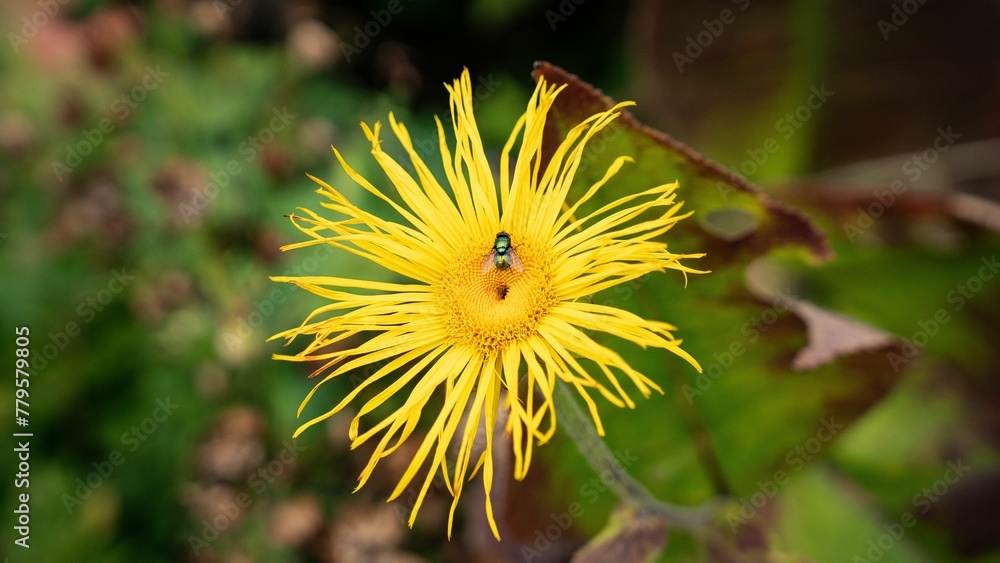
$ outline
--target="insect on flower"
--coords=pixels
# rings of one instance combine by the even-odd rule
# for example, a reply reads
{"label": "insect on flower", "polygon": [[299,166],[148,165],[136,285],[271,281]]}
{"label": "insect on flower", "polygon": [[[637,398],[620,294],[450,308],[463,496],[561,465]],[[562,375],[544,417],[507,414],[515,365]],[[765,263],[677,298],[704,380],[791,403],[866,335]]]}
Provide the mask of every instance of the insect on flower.
{"label": "insect on flower", "polygon": [[524,272],[524,264],[511,243],[511,237],[507,232],[502,231],[497,233],[493,247],[487,255],[482,264],[482,273],[485,274],[491,270],[494,266],[499,270],[503,271],[512,266],[517,272]]}
{"label": "insect on flower", "polygon": [[[624,154],[616,157],[599,180],[585,183],[573,198],[569,193],[588,142],[617,119],[629,101],[597,112],[569,130],[551,154],[542,150],[547,115],[563,86],[539,80],[523,114],[516,121],[496,168],[488,157],[475,122],[472,78],[465,70],[450,86],[452,143],[442,121],[436,120],[445,181],[436,177],[417,150],[406,127],[389,114],[388,125],[407,157],[403,163],[382,149],[382,123],[361,124],[374,158],[390,180],[377,187],[353,168],[336,148],[334,154],[349,178],[363,190],[394,208],[398,218],[384,217],[362,208],[341,189],[314,177],[328,217],[304,208],[289,217],[307,239],[283,247],[283,251],[326,244],[368,261],[380,271],[374,279],[349,275],[279,276],[271,279],[296,285],[326,299],[298,325],[273,336],[290,341],[303,336],[308,342],[295,355],[275,354],[275,359],[322,364],[313,374],[322,376],[298,408],[327,403],[298,428],[296,435],[346,410],[354,411],[348,432],[352,448],[372,443],[371,458],[359,476],[359,488],[371,480],[377,464],[412,439],[417,444],[390,500],[409,490],[417,494],[408,522],[412,526],[434,479],[441,479],[452,498],[448,521],[449,537],[459,499],[472,474],[481,474],[487,521],[495,538],[501,538],[493,513],[491,492],[495,478],[506,479],[494,462],[494,450],[503,447],[513,451],[510,470],[518,481],[527,476],[535,446],[548,442],[555,432],[557,415],[553,391],[558,381],[575,389],[587,407],[599,435],[605,433],[598,407],[635,408],[634,393],[648,398],[661,387],[601,341],[611,337],[671,352],[701,371],[698,362],[682,348],[673,325],[588,299],[590,295],[654,272],[704,273],[685,263],[703,255],[672,253],[660,236],[692,213],[682,210],[675,183],[634,186],[617,192],[603,189],[632,158]],[[347,393],[330,396],[324,384],[366,366],[374,372]],[[499,429],[508,438],[494,441]]]}

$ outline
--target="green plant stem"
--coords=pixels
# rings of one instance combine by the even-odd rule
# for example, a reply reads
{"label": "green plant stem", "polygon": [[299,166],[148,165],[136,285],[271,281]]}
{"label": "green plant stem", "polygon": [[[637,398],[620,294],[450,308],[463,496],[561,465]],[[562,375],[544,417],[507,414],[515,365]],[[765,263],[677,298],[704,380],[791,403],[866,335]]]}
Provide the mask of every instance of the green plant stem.
{"label": "green plant stem", "polygon": [[674,527],[685,529],[699,529],[704,527],[711,521],[718,503],[711,501],[698,507],[687,507],[674,505],[658,500],[622,466],[596,431],[591,420],[579,405],[566,383],[557,380],[554,391],[554,397],[560,425],[575,444],[588,463],[622,502],[629,505],[639,512],[656,514],[662,516]]}

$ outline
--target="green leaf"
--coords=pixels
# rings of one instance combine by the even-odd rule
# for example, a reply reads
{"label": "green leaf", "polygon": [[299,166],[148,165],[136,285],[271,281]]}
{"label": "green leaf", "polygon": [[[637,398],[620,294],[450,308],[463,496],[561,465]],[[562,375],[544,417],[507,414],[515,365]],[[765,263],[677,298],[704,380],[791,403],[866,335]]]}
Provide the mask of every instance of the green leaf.
{"label": "green leaf", "polygon": [[[806,216],[782,202],[759,192],[748,182],[667,135],[640,124],[625,111],[613,127],[593,141],[573,187],[582,191],[601,177],[614,158],[624,154],[636,159],[613,179],[597,206],[628,192],[678,180],[680,196],[696,214],[662,237],[674,252],[707,252],[709,256],[692,266],[713,271],[684,281],[658,274],[595,296],[596,303],[626,308],[644,316],[677,325],[686,350],[703,364],[701,375],[664,351],[640,350],[609,338],[601,343],[620,351],[634,367],[663,384],[666,396],[639,402],[635,411],[601,408],[610,449],[631,451],[638,459],[629,471],[662,501],[697,505],[720,495],[731,495],[737,502],[754,498],[766,507],[799,472],[829,452],[829,447],[849,423],[881,399],[900,378],[889,367],[885,352],[898,344],[885,333],[798,299],[801,289],[785,279],[765,273],[748,288],[746,268],[755,260],[778,251],[790,259],[820,261],[833,257],[826,238]],[[546,143],[553,148],[569,128],[614,104],[595,89],[555,66],[536,64],[535,77],[566,86],[555,101],[546,130]],[[560,464],[559,448],[551,460],[558,475],[581,482],[588,473]],[[750,524],[763,510],[752,505],[738,525]]]}

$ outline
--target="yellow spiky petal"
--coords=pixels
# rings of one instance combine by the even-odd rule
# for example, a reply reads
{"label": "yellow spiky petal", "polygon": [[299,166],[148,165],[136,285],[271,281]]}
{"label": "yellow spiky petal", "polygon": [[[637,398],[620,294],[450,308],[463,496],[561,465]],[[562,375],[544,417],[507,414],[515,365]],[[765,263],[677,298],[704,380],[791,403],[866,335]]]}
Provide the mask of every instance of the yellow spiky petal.
{"label": "yellow spiky petal", "polygon": [[[440,473],[453,496],[448,533],[464,482],[481,468],[486,495],[486,514],[494,535],[499,539],[490,499],[493,476],[493,434],[501,406],[508,412],[506,428],[512,440],[515,479],[523,479],[529,468],[534,444],[547,442],[557,426],[552,393],[558,379],[574,387],[586,403],[600,435],[604,432],[592,391],[618,407],[635,407],[620,380],[623,375],[645,397],[661,388],[587,333],[600,331],[645,346],[667,349],[701,369],[672,334],[673,326],[582,299],[599,291],[667,268],[689,273],[704,273],[681,264],[681,259],[703,256],[671,254],[656,238],[684,217],[672,183],[630,193],[579,219],[577,213],[631,158],[620,156],[577,202],[566,201],[587,142],[617,118],[625,102],[593,116],[569,131],[542,171],[542,134],[548,110],[561,89],[540,81],[501,154],[498,183],[487,159],[473,115],[472,83],[467,69],[450,87],[454,149],[446,141],[444,124],[437,122],[446,183],[441,185],[415,150],[406,128],[389,114],[389,125],[407,154],[415,176],[381,149],[381,124],[362,125],[376,159],[395,189],[395,198],[368,182],[333,149],[345,172],[364,189],[393,207],[405,221],[392,222],[358,208],[331,186],[315,178],[326,209],[343,217],[332,221],[304,208],[291,221],[311,239],[282,248],[286,250],[324,243],[359,255],[408,280],[402,284],[335,277],[277,277],[273,280],[294,284],[331,301],[310,314],[299,327],[276,334],[273,338],[313,337],[311,342],[295,356],[275,355],[276,359],[326,362],[318,372],[325,375],[299,406],[299,415],[324,382],[364,366],[380,367],[327,412],[304,423],[296,434],[344,409],[367,388],[380,384],[380,391],[360,407],[349,428],[352,448],[380,435],[375,451],[360,477],[358,488],[368,481],[378,461],[394,452],[415,431],[430,397],[443,393],[443,403],[390,499],[397,498],[426,467],[410,520],[411,526],[434,478]],[[493,268],[483,264],[500,230],[508,232],[523,267]],[[404,388],[409,389],[403,406],[364,430],[360,420]],[[486,449],[474,460],[476,436],[484,426]],[[355,347],[342,345],[362,332],[375,335]],[[596,376],[577,360],[581,357],[600,371]],[[449,464],[448,452],[457,443],[457,454]],[[521,140],[513,167],[510,153]],[[501,387],[508,391],[501,405]]]}

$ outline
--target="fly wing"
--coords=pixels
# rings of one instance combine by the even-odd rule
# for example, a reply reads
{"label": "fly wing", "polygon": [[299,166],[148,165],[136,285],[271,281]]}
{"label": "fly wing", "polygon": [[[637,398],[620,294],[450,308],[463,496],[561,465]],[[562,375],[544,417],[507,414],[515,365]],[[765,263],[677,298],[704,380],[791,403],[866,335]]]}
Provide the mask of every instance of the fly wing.
{"label": "fly wing", "polygon": [[507,254],[510,258],[511,265],[517,272],[524,272],[524,265],[518,254],[516,252],[513,247],[508,249]]}
{"label": "fly wing", "polygon": [[484,260],[482,264],[481,271],[482,274],[485,274],[491,270],[495,265],[495,260],[498,254],[496,249],[494,247],[487,255]]}

